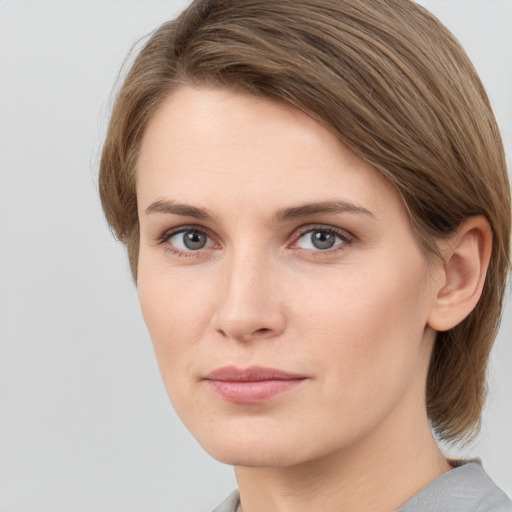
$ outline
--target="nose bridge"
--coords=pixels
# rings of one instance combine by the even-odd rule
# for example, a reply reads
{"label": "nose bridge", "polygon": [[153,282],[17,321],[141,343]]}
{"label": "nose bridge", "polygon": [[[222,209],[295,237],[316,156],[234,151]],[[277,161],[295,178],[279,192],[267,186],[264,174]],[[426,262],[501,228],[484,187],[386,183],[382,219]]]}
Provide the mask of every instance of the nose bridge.
{"label": "nose bridge", "polygon": [[226,257],[224,272],[224,284],[218,306],[217,330],[225,336],[235,339],[244,340],[259,337],[270,337],[278,334],[284,329],[285,317],[278,296],[275,279],[276,272],[275,265],[269,252],[264,247],[256,247],[249,243],[232,250],[230,255]]}

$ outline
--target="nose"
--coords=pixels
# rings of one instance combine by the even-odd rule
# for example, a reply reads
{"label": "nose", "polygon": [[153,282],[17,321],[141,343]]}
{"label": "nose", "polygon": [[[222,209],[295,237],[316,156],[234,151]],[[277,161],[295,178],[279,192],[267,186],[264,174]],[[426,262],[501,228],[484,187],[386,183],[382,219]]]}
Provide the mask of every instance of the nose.
{"label": "nose", "polygon": [[266,339],[278,336],[285,330],[286,318],[278,284],[279,269],[275,268],[267,254],[257,254],[253,251],[248,251],[243,254],[233,255],[226,264],[222,288],[217,306],[217,311],[214,319],[216,331],[223,337],[243,342],[259,339]]}

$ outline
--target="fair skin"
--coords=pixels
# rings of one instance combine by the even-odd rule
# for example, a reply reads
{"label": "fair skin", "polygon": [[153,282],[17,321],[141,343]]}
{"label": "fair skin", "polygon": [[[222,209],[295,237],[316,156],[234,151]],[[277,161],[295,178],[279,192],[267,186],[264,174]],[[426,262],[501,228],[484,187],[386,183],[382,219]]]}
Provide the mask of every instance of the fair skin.
{"label": "fair skin", "polygon": [[[450,467],[431,436],[425,408],[425,382],[436,329],[448,328],[470,311],[481,289],[491,241],[484,222],[476,218],[443,246],[447,259],[427,262],[414,236],[406,210],[395,188],[374,169],[342,146],[336,138],[311,118],[290,106],[230,90],[184,87],[171,94],[147,126],[137,166],[137,192],[141,235],[137,285],[143,314],[149,330],[167,392],[185,425],[212,456],[234,466],[244,512],[358,511],[393,511]],[[242,375],[242,384],[228,372]]]}

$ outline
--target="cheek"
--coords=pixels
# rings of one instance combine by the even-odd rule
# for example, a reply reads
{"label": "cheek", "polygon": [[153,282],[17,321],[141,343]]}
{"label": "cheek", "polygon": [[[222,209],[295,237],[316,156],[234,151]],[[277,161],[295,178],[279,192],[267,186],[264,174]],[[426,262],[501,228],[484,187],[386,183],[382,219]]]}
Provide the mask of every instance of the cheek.
{"label": "cheek", "polygon": [[406,377],[418,362],[426,323],[428,304],[426,289],[426,270],[423,260],[410,258],[407,272],[403,272],[401,265],[386,265],[384,260],[373,267],[368,265],[366,272],[343,272],[336,278],[329,281],[328,286],[318,287],[307,286],[309,293],[304,289],[297,291],[300,323],[300,331],[310,333],[309,339],[317,339],[316,350],[321,351],[328,366],[329,373],[326,378],[338,380],[337,384],[344,389],[373,386],[379,381],[393,381]]}
{"label": "cheek", "polygon": [[143,317],[151,337],[159,366],[165,382],[167,373],[173,373],[173,381],[179,374],[183,374],[190,370],[189,363],[193,358],[187,357],[194,349],[202,338],[208,326],[211,315],[211,294],[205,287],[200,285],[204,280],[198,278],[192,280],[175,272],[159,272],[139,266],[138,293]]}

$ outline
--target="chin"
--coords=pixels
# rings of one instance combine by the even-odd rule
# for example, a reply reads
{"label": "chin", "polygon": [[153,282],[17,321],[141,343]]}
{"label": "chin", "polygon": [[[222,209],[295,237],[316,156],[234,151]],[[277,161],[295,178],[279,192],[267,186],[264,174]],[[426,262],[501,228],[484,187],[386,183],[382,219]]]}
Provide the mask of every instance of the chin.
{"label": "chin", "polygon": [[265,444],[257,446],[248,446],[230,443],[230,446],[217,446],[213,447],[202,445],[205,450],[214,458],[223,463],[234,466],[253,467],[288,467],[300,464],[305,461],[304,453],[297,453],[298,450],[289,450],[284,445],[277,448]]}
{"label": "chin", "polygon": [[203,448],[214,458],[220,462],[234,466],[253,467],[289,467],[299,465],[310,460],[323,457],[329,453],[329,447],[316,443],[311,439],[305,439],[301,436],[283,430],[260,430],[256,427],[247,427],[243,430],[236,432],[222,429],[222,432],[192,432]]}

